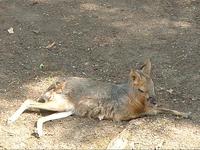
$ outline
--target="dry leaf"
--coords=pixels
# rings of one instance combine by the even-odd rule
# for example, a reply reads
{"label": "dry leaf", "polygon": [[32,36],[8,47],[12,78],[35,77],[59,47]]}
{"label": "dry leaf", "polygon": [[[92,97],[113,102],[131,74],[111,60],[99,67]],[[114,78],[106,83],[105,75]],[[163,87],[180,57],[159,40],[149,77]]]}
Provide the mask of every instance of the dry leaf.
{"label": "dry leaf", "polygon": [[55,42],[52,43],[45,47],[48,49],[51,48],[55,45]]}

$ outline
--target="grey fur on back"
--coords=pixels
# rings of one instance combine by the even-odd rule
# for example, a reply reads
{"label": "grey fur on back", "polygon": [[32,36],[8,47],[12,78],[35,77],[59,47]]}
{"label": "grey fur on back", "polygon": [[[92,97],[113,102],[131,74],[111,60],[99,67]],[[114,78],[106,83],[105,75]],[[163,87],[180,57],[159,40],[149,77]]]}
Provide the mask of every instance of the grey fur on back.
{"label": "grey fur on back", "polygon": [[107,99],[105,100],[110,101],[114,100],[115,102],[119,101],[120,97],[121,97],[128,94],[128,89],[129,91],[128,84],[120,84],[118,85],[110,83],[100,82],[102,81],[96,81],[91,79],[83,78],[71,77],[66,79],[65,91],[71,95],[74,99],[74,100],[78,101],[82,98],[80,97],[85,97],[92,98],[98,100]]}
{"label": "grey fur on back", "polygon": [[127,110],[122,108],[123,107],[123,103],[127,103],[128,98],[128,83],[126,84],[115,85],[115,84],[96,81],[91,79],[72,77],[70,77],[66,79],[65,89],[64,90],[66,95],[69,95],[76,104],[76,114],[80,115],[81,116],[87,116],[102,119],[106,118],[107,119],[114,118],[114,117],[118,112],[123,113],[122,111]]}

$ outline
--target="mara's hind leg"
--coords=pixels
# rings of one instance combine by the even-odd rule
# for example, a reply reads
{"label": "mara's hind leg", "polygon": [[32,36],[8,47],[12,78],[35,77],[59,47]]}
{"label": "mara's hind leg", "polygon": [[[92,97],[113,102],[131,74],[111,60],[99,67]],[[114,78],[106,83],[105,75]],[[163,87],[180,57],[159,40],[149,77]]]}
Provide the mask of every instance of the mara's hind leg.
{"label": "mara's hind leg", "polygon": [[38,137],[41,137],[43,134],[43,123],[47,122],[48,121],[58,119],[65,118],[73,114],[75,112],[71,111],[67,111],[69,112],[63,112],[57,113],[47,116],[39,118],[37,122],[36,135],[37,133]]}
{"label": "mara's hind leg", "polygon": [[36,102],[32,100],[28,100],[30,99],[26,100],[14,114],[9,118],[8,117],[7,123],[9,124],[15,122],[24,111],[29,109],[32,108],[36,108],[46,110],[52,111],[56,111],[60,112],[68,110],[73,110],[73,105],[69,103],[69,105],[66,101],[64,102],[60,102],[52,101],[45,103]]}

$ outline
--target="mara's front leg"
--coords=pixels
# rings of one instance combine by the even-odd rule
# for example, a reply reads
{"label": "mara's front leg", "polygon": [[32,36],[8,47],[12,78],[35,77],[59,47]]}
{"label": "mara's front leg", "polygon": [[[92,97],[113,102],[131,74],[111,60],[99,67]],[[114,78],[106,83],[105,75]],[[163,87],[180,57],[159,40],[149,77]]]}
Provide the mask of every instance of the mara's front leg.
{"label": "mara's front leg", "polygon": [[156,108],[152,111],[154,111],[158,114],[159,113],[166,114],[170,114],[178,116],[185,118],[190,118],[191,116],[191,112],[186,113],[177,111],[175,110],[164,108]]}
{"label": "mara's front leg", "polygon": [[155,108],[151,108],[146,111],[146,112],[139,114],[140,115],[139,117],[145,116],[149,116],[161,114],[171,114],[177,116],[179,116],[185,118],[190,118],[191,116],[191,112],[187,113],[181,112],[174,110],[165,108],[161,108],[153,107]]}

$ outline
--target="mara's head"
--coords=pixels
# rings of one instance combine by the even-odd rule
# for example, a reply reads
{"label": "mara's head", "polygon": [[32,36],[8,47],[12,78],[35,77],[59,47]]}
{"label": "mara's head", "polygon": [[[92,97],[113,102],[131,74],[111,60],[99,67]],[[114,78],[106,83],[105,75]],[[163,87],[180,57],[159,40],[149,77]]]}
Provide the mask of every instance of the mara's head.
{"label": "mara's head", "polygon": [[135,94],[139,94],[145,96],[147,100],[151,104],[155,105],[156,104],[154,88],[154,84],[151,78],[151,64],[150,59],[147,59],[144,63],[140,68],[141,69],[135,70],[131,69],[130,75],[131,85],[133,87]]}

